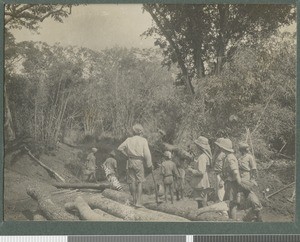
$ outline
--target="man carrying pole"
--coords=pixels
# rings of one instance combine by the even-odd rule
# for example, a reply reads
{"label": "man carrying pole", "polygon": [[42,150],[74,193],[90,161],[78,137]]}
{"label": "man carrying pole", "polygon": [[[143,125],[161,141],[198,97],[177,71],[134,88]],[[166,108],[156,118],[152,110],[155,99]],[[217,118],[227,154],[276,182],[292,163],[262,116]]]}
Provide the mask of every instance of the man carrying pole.
{"label": "man carrying pole", "polygon": [[124,155],[128,157],[127,166],[127,171],[128,173],[127,178],[129,185],[131,194],[133,198],[133,205],[137,207],[142,207],[142,184],[145,180],[144,175],[144,160],[147,167],[152,169],[152,162],[151,155],[147,140],[142,136],[144,131],[143,127],[139,124],[135,124],[133,127],[134,136],[127,138],[118,148]]}

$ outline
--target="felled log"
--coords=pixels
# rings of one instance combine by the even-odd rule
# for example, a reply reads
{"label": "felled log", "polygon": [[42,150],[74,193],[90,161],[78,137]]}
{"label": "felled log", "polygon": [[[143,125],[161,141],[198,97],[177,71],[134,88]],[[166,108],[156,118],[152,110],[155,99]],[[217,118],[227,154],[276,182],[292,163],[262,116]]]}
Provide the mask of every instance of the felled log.
{"label": "felled log", "polygon": [[86,198],[87,203],[89,204],[91,208],[99,208],[105,212],[128,221],[158,221],[163,222],[172,221],[185,222],[190,220],[180,217],[163,213],[154,212],[144,208],[139,208],[139,209],[126,205],[117,202],[106,198],[100,195],[94,195]]}
{"label": "felled log", "polygon": [[68,213],[62,208],[56,204],[54,204],[50,197],[36,186],[28,186],[26,190],[27,190],[27,194],[38,203],[40,209],[48,220],[61,220],[59,221],[66,220],[78,220],[78,218]]}
{"label": "felled log", "polygon": [[78,189],[90,189],[103,190],[107,188],[110,188],[110,185],[107,183],[59,183],[55,182],[57,183],[53,183],[51,184],[57,188],[62,188],[69,189],[67,188]]}
{"label": "felled log", "polygon": [[65,179],[52,169],[43,163],[34,156],[29,149],[26,146],[24,147],[30,157],[46,170],[50,176],[54,178],[59,181],[64,182],[65,182]]}
{"label": "felled log", "polygon": [[33,216],[33,220],[36,221],[47,221],[47,220],[44,216],[37,212],[37,214],[36,212]]}
{"label": "felled log", "polygon": [[118,221],[123,220],[106,213],[102,211],[102,213],[99,212],[97,213],[91,209],[89,205],[87,204],[83,198],[79,196],[79,197],[76,198],[74,202],[70,202],[65,204],[65,209],[70,212],[74,210],[76,210],[79,212],[81,220],[100,221]]}
{"label": "felled log", "polygon": [[[222,202],[218,203],[202,208],[198,209],[189,207],[179,207],[174,204],[165,203],[159,204],[159,205],[154,202],[149,202],[144,204],[145,207],[154,210],[182,217],[194,221],[207,221],[207,217],[211,217],[207,215],[204,214],[207,213],[214,213],[224,211],[228,211],[228,206],[227,202]],[[123,192],[115,191],[110,189],[106,189],[102,194],[104,196],[110,199],[117,201],[121,203],[125,203],[126,201],[131,200],[131,196],[128,194]],[[143,198],[148,201],[153,201],[153,197],[152,199],[148,196],[144,195]]]}
{"label": "felled log", "polygon": [[94,209],[93,211],[101,216],[105,217],[107,220],[108,221],[123,221],[123,219],[116,217],[103,211],[99,209]]}

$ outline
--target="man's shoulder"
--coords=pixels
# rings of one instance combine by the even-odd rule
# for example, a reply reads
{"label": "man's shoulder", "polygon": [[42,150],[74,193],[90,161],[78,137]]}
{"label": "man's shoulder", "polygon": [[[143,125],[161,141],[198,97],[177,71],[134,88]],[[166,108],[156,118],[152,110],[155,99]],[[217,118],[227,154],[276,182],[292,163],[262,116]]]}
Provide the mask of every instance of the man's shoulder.
{"label": "man's shoulder", "polygon": [[236,156],[232,153],[231,153],[227,155],[227,159],[228,161],[237,162],[237,160]]}

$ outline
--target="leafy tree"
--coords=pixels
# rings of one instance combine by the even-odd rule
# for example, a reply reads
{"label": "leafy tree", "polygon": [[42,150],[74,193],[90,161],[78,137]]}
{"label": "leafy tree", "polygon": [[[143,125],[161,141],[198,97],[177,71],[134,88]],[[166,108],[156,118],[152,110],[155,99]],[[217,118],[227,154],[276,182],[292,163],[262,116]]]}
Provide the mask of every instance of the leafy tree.
{"label": "leafy tree", "polygon": [[177,63],[181,71],[178,77],[179,81],[185,84],[190,93],[194,94],[194,88],[192,82],[193,78],[199,79],[207,74],[214,72],[219,72],[226,61],[232,57],[240,43],[255,44],[258,37],[267,37],[274,33],[279,27],[290,23],[295,20],[295,5],[247,4],[188,4],[184,5],[164,4],[144,4],[144,9],[149,12],[153,19],[155,24],[144,33],[147,36],[156,36],[155,44],[163,50],[164,58],[163,64],[169,66],[173,63]]}
{"label": "leafy tree", "polygon": [[13,37],[9,31],[11,29],[20,29],[24,27],[35,31],[39,28],[39,23],[43,21],[47,18],[52,18],[56,21],[62,22],[64,18],[71,14],[71,5],[54,5],[32,4],[5,4],[4,8],[5,10],[4,14],[5,18],[4,22],[5,28],[5,72],[4,93],[5,101],[4,99],[5,111],[5,135],[7,140],[15,140],[15,133],[13,121],[13,116],[10,109],[10,103],[11,99],[8,94],[7,87],[10,81],[10,78],[13,73],[11,73],[11,66],[13,66],[18,58],[18,53],[16,47],[15,41]]}
{"label": "leafy tree", "polygon": [[236,140],[247,139],[246,127],[250,130],[256,152],[261,157],[267,158],[271,155],[270,150],[277,152],[284,152],[293,157],[295,153],[295,132],[296,76],[296,36],[285,32],[263,40],[255,46],[242,46],[237,49],[235,54],[231,60],[225,64],[221,75],[213,75],[203,78],[205,96],[204,113],[200,110],[203,106],[201,100],[203,89],[202,85],[195,85],[196,94],[194,101],[186,107],[186,114],[184,119],[180,128],[184,130],[184,134],[179,140],[196,138],[191,135],[200,133],[214,139],[224,136],[232,138]]}

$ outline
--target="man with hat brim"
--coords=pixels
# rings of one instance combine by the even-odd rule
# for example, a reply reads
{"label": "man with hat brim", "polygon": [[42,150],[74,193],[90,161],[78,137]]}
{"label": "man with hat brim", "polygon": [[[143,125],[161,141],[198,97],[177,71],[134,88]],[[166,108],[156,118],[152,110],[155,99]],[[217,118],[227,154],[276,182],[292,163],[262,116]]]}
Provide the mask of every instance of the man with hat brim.
{"label": "man with hat brim", "polygon": [[142,136],[144,130],[141,124],[135,124],[132,129],[133,129],[134,136],[127,138],[118,148],[124,155],[128,157],[127,166],[126,164],[127,172],[127,182],[129,183],[130,191],[133,197],[133,205],[137,207],[143,207],[141,197],[142,199],[142,184],[145,180],[144,173],[144,162],[149,169],[152,169],[152,162],[151,155],[147,140]]}
{"label": "man with hat brim", "polygon": [[102,166],[102,169],[103,167],[107,179],[110,183],[112,188],[118,190],[122,190],[122,187],[117,178],[117,161],[115,158],[116,154],[115,151],[111,151],[109,154],[109,156],[105,161]]}
{"label": "man with hat brim", "polygon": [[189,167],[188,170],[192,173],[193,177],[192,178],[191,185],[193,188],[193,195],[198,204],[198,208],[202,207],[207,206],[207,195],[206,190],[211,187],[209,181],[208,177],[207,168],[211,163],[212,156],[210,146],[208,142],[208,139],[203,136],[200,136],[199,138],[194,141],[195,146],[191,145],[193,154],[199,157],[197,159],[195,162],[193,167]]}
{"label": "man with hat brim", "polygon": [[178,179],[179,176],[178,171],[176,167],[176,164],[171,160],[172,156],[170,151],[165,151],[163,155],[163,161],[161,165],[161,173],[163,177],[164,190],[165,196],[165,202],[167,202],[168,201],[167,196],[167,192],[169,191],[171,199],[171,203],[173,204],[173,196],[174,198],[173,191],[173,186],[174,178],[177,179]]}
{"label": "man with hat brim", "polygon": [[234,151],[232,147],[232,143],[230,139],[221,139],[214,143],[219,146],[226,156],[224,157],[222,173],[222,178],[225,182],[225,191],[224,200],[229,200],[229,218],[236,219],[236,214],[238,199],[238,193],[240,192],[244,193],[245,197],[250,201],[252,209],[246,216],[252,212],[255,214],[257,221],[261,221],[260,211],[262,207],[257,197],[253,192],[249,190],[247,184],[242,181],[239,170],[239,166],[238,161],[233,153]]}
{"label": "man with hat brim", "polygon": [[97,168],[96,164],[96,160],[95,153],[98,151],[97,148],[91,148],[92,152],[88,154],[87,159],[84,165],[83,172],[83,179],[86,181],[95,181],[96,179],[96,168]]}
{"label": "man with hat brim", "polygon": [[241,178],[244,180],[249,180],[247,181],[253,180],[254,180],[254,182],[257,177],[257,167],[256,162],[254,158],[250,153],[249,151],[249,147],[247,143],[241,142],[239,145],[239,150],[241,154],[241,156],[239,159],[239,165]]}

